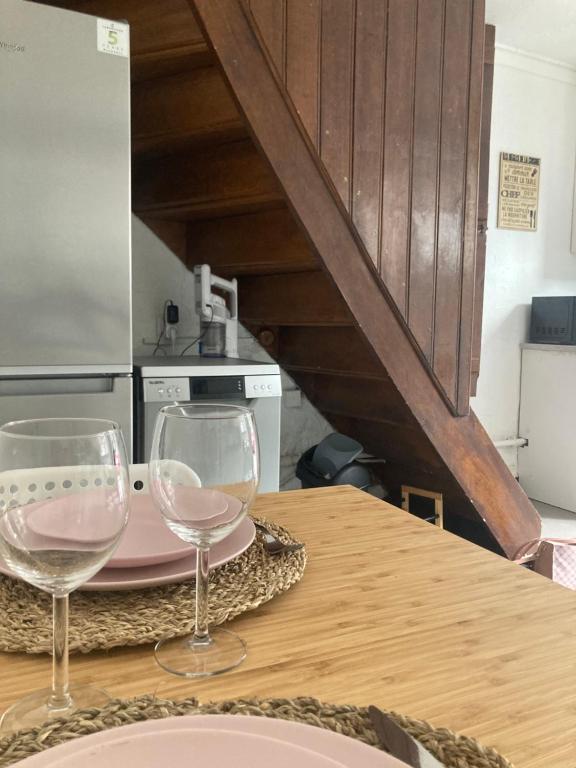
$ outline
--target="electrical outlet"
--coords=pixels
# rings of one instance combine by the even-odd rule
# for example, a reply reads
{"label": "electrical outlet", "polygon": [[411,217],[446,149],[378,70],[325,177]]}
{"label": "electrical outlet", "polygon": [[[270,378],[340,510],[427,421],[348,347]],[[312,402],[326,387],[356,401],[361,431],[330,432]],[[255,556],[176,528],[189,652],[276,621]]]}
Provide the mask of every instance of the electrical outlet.
{"label": "electrical outlet", "polygon": [[284,391],[283,396],[284,404],[289,408],[295,408],[300,407],[302,402],[301,395],[301,391],[298,389],[288,389]]}

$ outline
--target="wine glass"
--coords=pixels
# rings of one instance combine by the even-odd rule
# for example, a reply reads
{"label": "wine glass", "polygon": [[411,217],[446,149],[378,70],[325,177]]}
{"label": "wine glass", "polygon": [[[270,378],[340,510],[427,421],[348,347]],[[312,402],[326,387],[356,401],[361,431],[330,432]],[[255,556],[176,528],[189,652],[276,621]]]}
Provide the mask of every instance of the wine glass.
{"label": "wine glass", "polygon": [[101,419],[53,418],[11,422],[0,428],[0,554],[15,576],[53,595],[53,662],[51,687],[28,695],[7,710],[0,721],[0,730],[7,732],[37,725],[52,718],[66,716],[81,708],[102,706],[110,700],[105,692],[86,686],[68,686],[68,594],[100,570],[115,550],[127,521],[130,486],[124,443],[118,424]]}
{"label": "wine glass", "polygon": [[204,677],[221,673],[236,667],[246,657],[246,645],[235,633],[219,628],[208,631],[208,576],[210,547],[225,538],[240,524],[257,492],[259,473],[258,443],[254,416],[250,409],[232,405],[200,404],[185,404],[163,407],[159,413],[156,421],[149,465],[150,492],[169,527],[179,538],[196,546],[196,600],[194,633],[189,637],[159,640],[155,648],[156,661],[168,672],[185,677]]}

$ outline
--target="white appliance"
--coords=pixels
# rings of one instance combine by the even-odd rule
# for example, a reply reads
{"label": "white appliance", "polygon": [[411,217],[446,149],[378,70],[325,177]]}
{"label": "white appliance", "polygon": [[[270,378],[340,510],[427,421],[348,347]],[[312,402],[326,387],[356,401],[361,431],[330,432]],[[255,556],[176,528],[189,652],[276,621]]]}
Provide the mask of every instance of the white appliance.
{"label": "white appliance", "polygon": [[[225,357],[238,358],[237,344],[238,340],[238,288],[236,279],[229,281],[212,274],[209,264],[203,264],[194,266],[195,284],[195,308],[200,320],[201,334],[199,338],[200,355],[210,357]],[[228,295],[229,299],[229,309],[223,296],[212,291],[213,287]]]}
{"label": "white appliance", "polygon": [[134,451],[137,463],[146,463],[149,459],[156,416],[161,408],[174,402],[207,402],[233,404],[249,407],[254,412],[259,441],[261,473],[259,489],[261,493],[279,491],[281,398],[282,394],[280,368],[274,364],[226,358],[189,357],[161,358],[157,357],[136,359],[134,363],[135,389],[135,436]]}
{"label": "white appliance", "polygon": [[542,502],[576,512],[576,400],[574,394],[576,390],[576,346],[568,346],[537,344],[524,344],[522,350],[522,363],[519,435],[529,441],[527,446],[519,449],[518,458],[519,482],[529,497]]}
{"label": "white appliance", "polygon": [[0,423],[21,418],[65,416],[96,416],[120,422],[130,452],[132,404],[131,319],[129,52],[128,25],[22,0],[2,0],[0,20],[0,262],[3,271],[0,286]]}

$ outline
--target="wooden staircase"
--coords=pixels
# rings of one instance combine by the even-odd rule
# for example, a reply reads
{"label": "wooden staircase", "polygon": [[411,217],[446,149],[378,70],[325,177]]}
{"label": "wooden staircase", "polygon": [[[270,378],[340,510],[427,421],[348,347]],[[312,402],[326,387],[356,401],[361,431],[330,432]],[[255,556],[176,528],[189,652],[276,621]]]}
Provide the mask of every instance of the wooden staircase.
{"label": "wooden staircase", "polygon": [[[240,318],[337,430],[359,439],[369,452],[386,459],[381,475],[396,496],[402,483],[444,493],[447,526],[509,556],[526,540],[539,535],[539,518],[468,406],[474,303],[478,317],[479,297],[474,295],[477,167],[469,144],[479,140],[480,91],[467,91],[471,109],[461,148],[466,159],[459,189],[440,185],[442,167],[432,167],[425,149],[451,172],[458,158],[451,150],[460,140],[459,125],[449,117],[461,106],[459,92],[446,95],[444,140],[419,134],[430,123],[434,102],[405,99],[407,81],[426,94],[435,93],[429,71],[434,65],[444,78],[457,78],[460,64],[454,53],[466,28],[471,29],[470,48],[465,51],[471,70],[482,66],[477,27],[484,24],[482,0],[465,0],[470,14],[447,22],[446,0],[423,0],[414,23],[414,60],[406,59],[401,37],[410,26],[404,10],[417,5],[409,0],[374,0],[306,2],[291,0],[73,0],[52,3],[105,17],[129,20],[132,40],[133,210],[186,264],[209,263],[218,275],[239,277]],[[424,32],[443,20],[444,59],[435,63],[436,49]],[[464,242],[456,276],[447,260],[452,241]],[[435,187],[435,211],[418,210],[418,198]],[[405,149],[404,112],[412,114],[410,149]],[[375,129],[387,163],[369,151]],[[410,153],[410,178],[402,176],[406,151]],[[438,247],[434,253],[424,253],[429,234]],[[409,214],[401,198],[407,187],[411,190]],[[347,70],[340,57],[352,46]],[[371,104],[383,114],[376,126]],[[405,249],[400,268],[394,254]],[[385,42],[372,36],[387,29]],[[343,117],[339,111],[343,102],[351,105]],[[458,292],[456,316],[450,302]],[[442,217],[453,224],[442,229]]]}

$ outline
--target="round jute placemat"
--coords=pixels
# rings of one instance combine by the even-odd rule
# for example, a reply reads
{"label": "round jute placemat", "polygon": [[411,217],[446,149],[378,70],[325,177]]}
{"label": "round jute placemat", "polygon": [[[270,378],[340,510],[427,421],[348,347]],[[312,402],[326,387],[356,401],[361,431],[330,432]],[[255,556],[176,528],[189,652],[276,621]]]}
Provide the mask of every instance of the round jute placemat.
{"label": "round jute placemat", "polygon": [[[143,696],[129,700],[115,700],[102,709],[84,710],[70,718],[54,721],[45,726],[20,732],[0,740],[0,768],[5,767],[48,748],[88,734],[149,719],[158,719],[172,716],[196,714],[233,714],[280,718],[325,728],[381,748],[378,738],[371,725],[367,708],[323,703],[313,698],[279,699],[239,699],[216,703],[199,704],[195,699],[187,699],[179,702],[157,699],[151,696]],[[394,720],[416,738],[448,768],[513,768],[511,764],[493,749],[484,747],[472,738],[456,734],[445,728],[435,728],[423,721],[417,720],[392,712],[388,712]]]}
{"label": "round jute placemat", "polygon": [[[70,650],[83,652],[114,647],[152,643],[163,637],[185,635],[194,628],[195,583],[193,579],[182,583],[129,591],[75,592],[70,595]],[[271,556],[265,550],[261,533],[257,532],[255,541],[242,555],[210,572],[210,591],[209,612],[211,624],[220,624],[249,610],[254,609],[288,589],[302,578],[306,563],[305,548],[294,552]],[[0,651],[39,653],[51,651],[52,639],[52,607],[49,595],[19,580],[0,575]],[[285,543],[296,543],[295,539],[289,531],[276,524],[260,520]]]}

